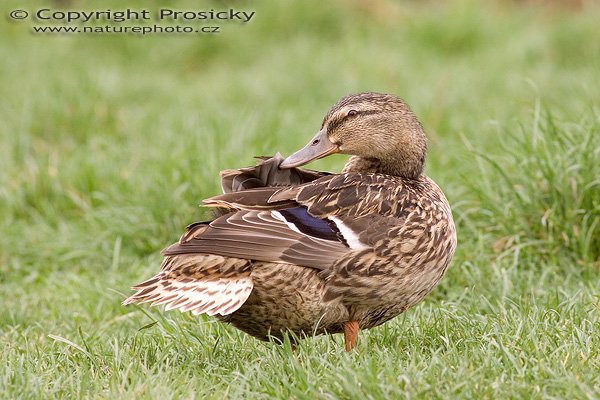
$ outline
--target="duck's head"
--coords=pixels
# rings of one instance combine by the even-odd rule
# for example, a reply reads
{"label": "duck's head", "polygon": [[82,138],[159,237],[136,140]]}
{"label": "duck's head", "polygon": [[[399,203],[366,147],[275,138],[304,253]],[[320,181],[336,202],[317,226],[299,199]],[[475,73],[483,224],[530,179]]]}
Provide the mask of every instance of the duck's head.
{"label": "duck's head", "polygon": [[320,130],[305,147],[288,157],[280,164],[280,168],[290,168],[299,166],[334,153],[350,154],[354,156],[350,163],[357,166],[354,170],[370,171],[416,179],[423,171],[426,152],[426,139],[422,126],[408,106],[398,96],[369,92],[345,96],[333,106],[324,119]]}

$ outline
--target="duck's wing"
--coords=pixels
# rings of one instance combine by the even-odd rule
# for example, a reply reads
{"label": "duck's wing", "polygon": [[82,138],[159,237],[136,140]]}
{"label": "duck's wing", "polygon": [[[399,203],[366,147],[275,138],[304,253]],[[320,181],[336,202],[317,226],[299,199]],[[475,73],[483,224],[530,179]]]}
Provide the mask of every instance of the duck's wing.
{"label": "duck's wing", "polygon": [[241,210],[229,213],[209,222],[202,222],[190,225],[180,240],[163,251],[163,255],[170,256],[186,254],[205,253],[258,261],[290,263],[323,270],[350,250],[334,225],[326,220],[309,216],[306,207],[293,207],[277,210]]}
{"label": "duck's wing", "polygon": [[301,208],[305,212],[304,220],[315,225],[324,220],[341,241],[351,249],[360,250],[371,247],[393,226],[401,226],[406,216],[406,210],[415,197],[401,180],[380,174],[362,173],[351,172],[334,175],[326,175],[304,184],[294,186],[258,188],[247,191],[228,193],[204,200],[205,205],[232,210],[283,210]]}
{"label": "duck's wing", "polygon": [[227,193],[204,200],[205,205],[231,210],[231,213],[216,219],[198,232],[189,232],[176,247],[169,248],[165,254],[187,251],[194,252],[211,252],[222,255],[235,256],[264,261],[285,262],[325,270],[351,252],[371,249],[389,232],[391,227],[402,225],[401,201],[403,186],[393,178],[377,174],[346,173],[337,175],[328,175],[300,185],[283,187],[261,187],[244,191]]}
{"label": "duck's wing", "polygon": [[[323,270],[350,250],[333,221],[308,214],[307,208],[290,198],[275,204],[269,203],[270,197],[279,189],[299,186],[331,174],[298,168],[286,169],[277,168],[284,158],[279,154],[273,157],[260,157],[261,161],[257,166],[235,170],[226,170],[221,172],[222,188],[229,201],[225,202],[206,200],[204,204],[219,208],[221,216],[212,221],[191,224],[179,241],[163,251],[164,256],[200,253],[206,253],[252,260],[272,262],[291,263]],[[241,208],[238,204],[245,204]]]}

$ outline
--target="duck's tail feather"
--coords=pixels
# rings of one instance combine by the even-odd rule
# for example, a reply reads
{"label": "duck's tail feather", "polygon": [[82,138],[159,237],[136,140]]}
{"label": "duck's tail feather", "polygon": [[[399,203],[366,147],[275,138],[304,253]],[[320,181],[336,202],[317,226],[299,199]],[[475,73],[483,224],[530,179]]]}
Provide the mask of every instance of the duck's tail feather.
{"label": "duck's tail feather", "polygon": [[190,311],[196,315],[204,313],[211,315],[219,314],[224,316],[233,313],[241,307],[250,295],[254,284],[250,275],[250,261],[207,254],[185,254],[165,257],[160,273],[132,288],[136,293],[124,301],[123,305],[134,303],[144,303],[151,302],[151,306],[164,304],[166,310],[177,309],[183,312]]}

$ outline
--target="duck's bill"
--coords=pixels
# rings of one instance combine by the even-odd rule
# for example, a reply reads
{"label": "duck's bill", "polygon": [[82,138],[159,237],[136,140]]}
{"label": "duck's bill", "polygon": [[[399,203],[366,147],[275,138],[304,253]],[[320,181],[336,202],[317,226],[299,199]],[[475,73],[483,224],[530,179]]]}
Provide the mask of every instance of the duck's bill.
{"label": "duck's bill", "polygon": [[279,166],[279,168],[291,168],[300,166],[308,163],[314,160],[319,159],[331,154],[339,152],[338,146],[331,142],[327,136],[327,132],[326,129],[321,129],[311,140],[305,147],[286,158]]}

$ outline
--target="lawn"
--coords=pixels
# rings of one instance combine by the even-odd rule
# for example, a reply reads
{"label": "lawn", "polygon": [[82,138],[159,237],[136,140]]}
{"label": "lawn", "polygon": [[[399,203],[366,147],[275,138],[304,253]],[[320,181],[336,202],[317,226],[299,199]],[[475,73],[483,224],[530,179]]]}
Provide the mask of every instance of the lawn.
{"label": "lawn", "polygon": [[[451,398],[600,399],[600,28],[600,6],[585,1],[583,6],[554,3],[451,1],[445,3],[398,1],[209,2],[169,1],[170,8],[185,10],[232,8],[257,12],[250,22],[221,22],[221,33],[213,35],[160,34],[140,35],[31,34],[32,20],[12,21],[4,17],[13,9],[66,8],[72,10],[123,10],[122,2],[53,2],[8,0],[1,4],[0,30],[0,398],[265,398],[328,399]],[[158,271],[161,249],[178,239],[186,224],[207,217],[199,201],[219,192],[219,170],[252,165],[254,155],[290,154],[312,137],[329,107],[343,95],[366,90],[396,93],[407,101],[421,120],[430,139],[426,172],[443,188],[452,206],[459,240],[457,253],[445,279],[421,304],[383,326],[361,333],[357,351],[345,353],[341,335],[305,339],[294,354],[289,344],[264,343],[206,317],[120,304],[134,284]],[[335,156],[310,164],[314,168],[339,172],[346,156]],[[127,8],[159,10],[164,1],[130,1]]]}

